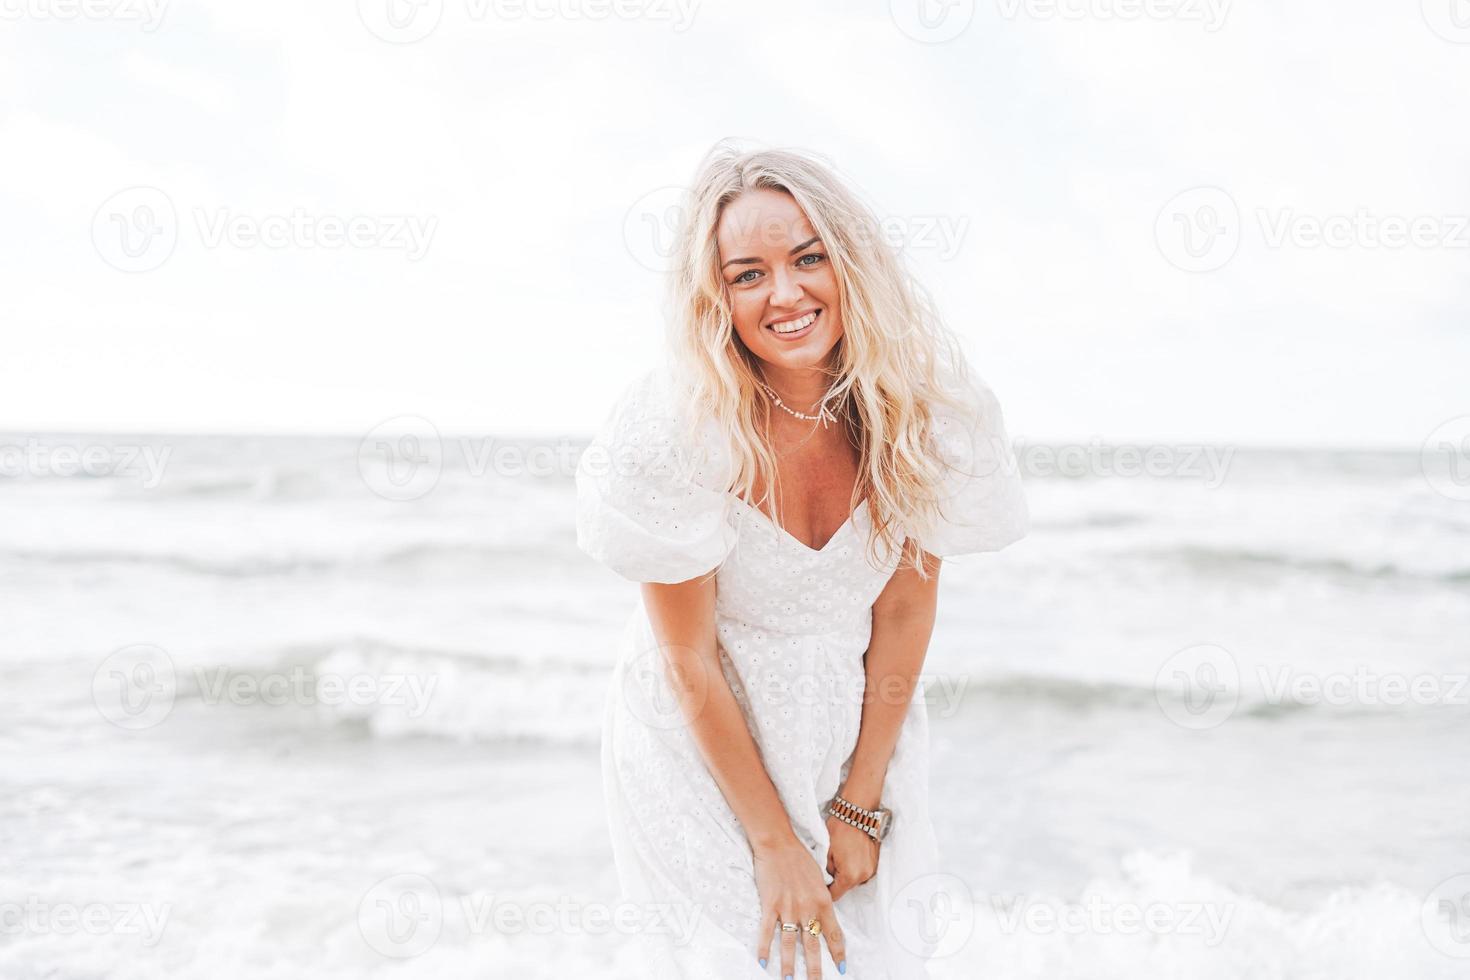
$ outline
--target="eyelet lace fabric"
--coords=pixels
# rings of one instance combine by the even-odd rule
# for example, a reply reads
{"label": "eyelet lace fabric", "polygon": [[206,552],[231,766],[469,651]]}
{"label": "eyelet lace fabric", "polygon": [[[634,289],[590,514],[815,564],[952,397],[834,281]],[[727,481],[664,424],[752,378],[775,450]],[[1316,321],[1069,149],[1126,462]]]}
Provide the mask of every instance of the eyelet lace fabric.
{"label": "eyelet lace fabric", "polygon": [[[874,565],[864,553],[871,520],[865,501],[819,550],[804,545],[726,489],[729,463],[713,437],[694,447],[681,442],[667,382],[651,370],[625,389],[579,462],[576,476],[578,547],[621,576],[635,582],[680,582],[714,571],[719,668],[744,716],[797,837],[825,873],[828,839],[822,808],[845,780],[860,727],[873,605],[899,563],[895,551]],[[651,976],[662,978],[753,978],[780,975],[779,940],[772,940],[769,966],[762,970],[754,955],[760,912],[750,844],[698,751],[666,677],[662,654],[640,601],[632,609],[620,637],[603,719],[602,774],[613,851],[624,900],[642,909],[638,934]],[[929,810],[928,714],[920,691],[909,704],[884,784],[883,803],[894,813],[894,829],[882,846],[876,876],[846,893],[835,906],[847,943],[847,978],[927,978],[925,964],[942,932],[933,917],[953,885],[939,865]],[[994,399],[986,389],[980,423],[943,415],[938,435],[956,474],[943,490],[946,519],[923,546],[940,557],[1001,548],[1026,532],[1026,507]],[[838,975],[822,942],[823,974]]]}

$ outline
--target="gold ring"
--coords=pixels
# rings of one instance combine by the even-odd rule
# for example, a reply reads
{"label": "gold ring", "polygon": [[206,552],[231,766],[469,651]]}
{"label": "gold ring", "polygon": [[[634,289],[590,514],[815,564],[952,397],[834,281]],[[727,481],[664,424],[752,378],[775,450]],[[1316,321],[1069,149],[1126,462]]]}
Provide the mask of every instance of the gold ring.
{"label": "gold ring", "polygon": [[806,925],[806,931],[815,937],[820,937],[821,933],[821,926],[817,918],[813,917]]}
{"label": "gold ring", "polygon": [[799,931],[799,927],[794,923],[786,923],[780,923],[780,927],[783,932],[794,932]]}

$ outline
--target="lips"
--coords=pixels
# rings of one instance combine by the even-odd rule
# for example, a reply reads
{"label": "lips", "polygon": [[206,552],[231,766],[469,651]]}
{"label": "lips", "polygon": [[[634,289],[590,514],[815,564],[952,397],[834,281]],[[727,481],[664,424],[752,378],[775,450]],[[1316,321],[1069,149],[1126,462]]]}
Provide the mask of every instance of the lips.
{"label": "lips", "polygon": [[[777,322],[767,324],[765,328],[769,330],[780,340],[794,340],[799,339],[809,334],[819,320],[821,309],[810,311],[795,317],[789,317]],[[802,326],[794,330],[790,329],[792,325],[802,322]]]}

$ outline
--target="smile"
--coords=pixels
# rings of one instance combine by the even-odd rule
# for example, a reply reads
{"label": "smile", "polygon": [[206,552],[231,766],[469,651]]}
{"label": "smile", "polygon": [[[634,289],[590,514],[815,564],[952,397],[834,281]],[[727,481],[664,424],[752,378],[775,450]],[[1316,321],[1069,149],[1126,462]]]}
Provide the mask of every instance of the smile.
{"label": "smile", "polygon": [[776,334],[783,339],[796,339],[808,333],[817,320],[821,311],[817,310],[797,318],[767,325]]}

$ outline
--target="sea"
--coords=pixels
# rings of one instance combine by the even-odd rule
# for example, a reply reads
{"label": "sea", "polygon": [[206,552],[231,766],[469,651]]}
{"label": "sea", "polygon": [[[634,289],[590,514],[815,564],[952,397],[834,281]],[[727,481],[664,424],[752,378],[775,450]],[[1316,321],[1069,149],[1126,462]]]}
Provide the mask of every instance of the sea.
{"label": "sea", "polygon": [[[637,932],[678,925],[620,900],[600,799],[598,735],[616,641],[639,591],[576,549],[573,473],[582,440],[449,437],[403,419],[366,437],[13,434],[0,436],[0,970],[5,979],[640,977]],[[931,796],[944,868],[934,978],[1448,979],[1470,977],[1470,485],[1420,451],[1035,444],[1019,447],[1033,530],[1005,551],[948,559],[923,681],[932,735]]]}

